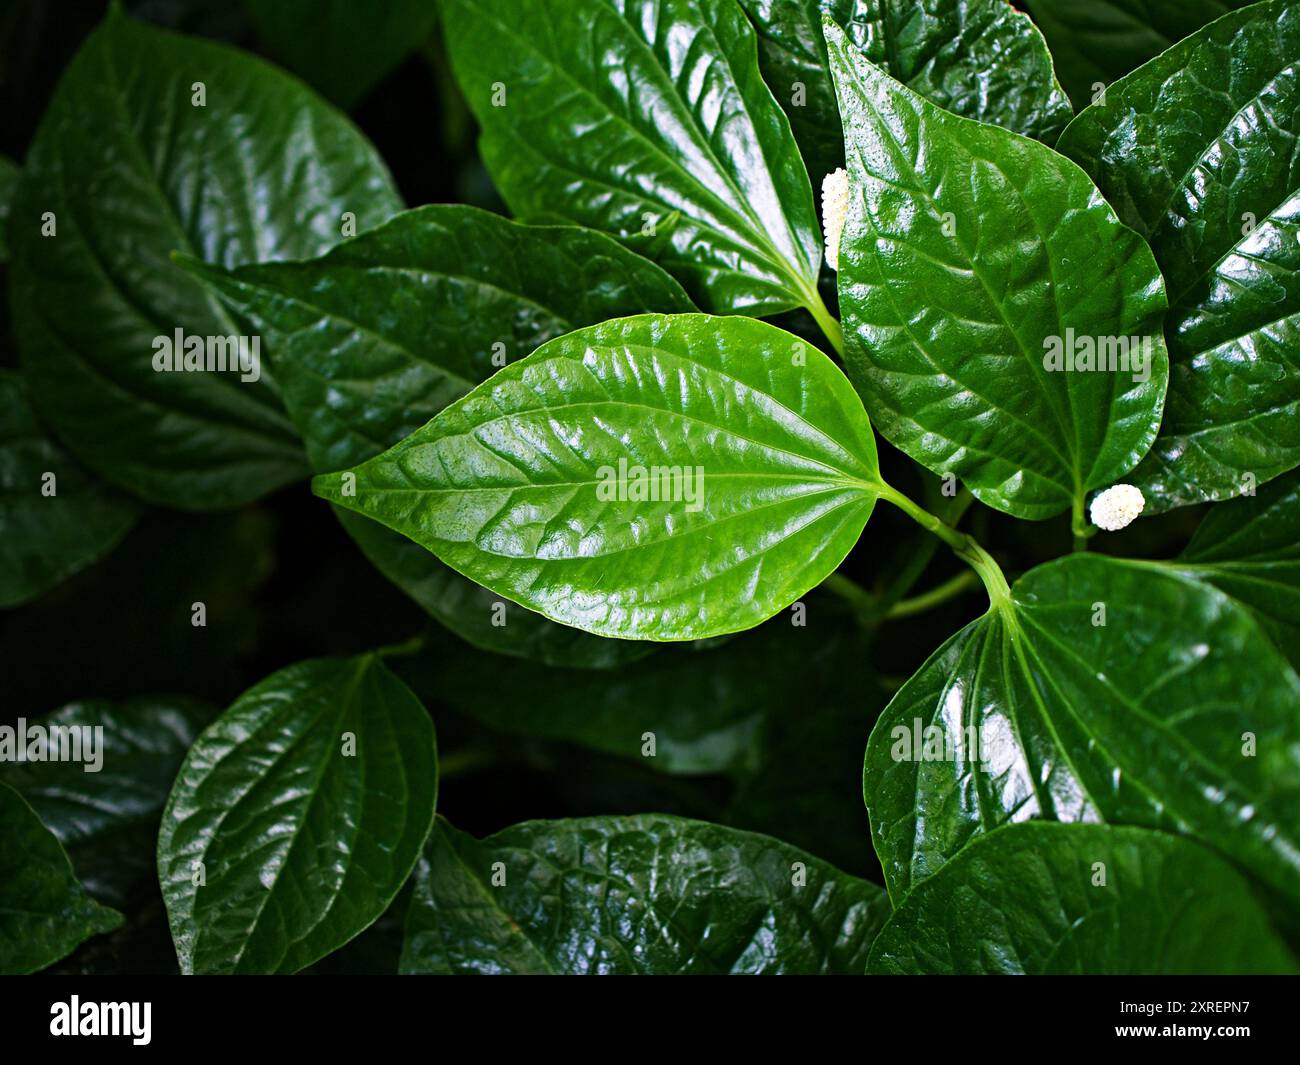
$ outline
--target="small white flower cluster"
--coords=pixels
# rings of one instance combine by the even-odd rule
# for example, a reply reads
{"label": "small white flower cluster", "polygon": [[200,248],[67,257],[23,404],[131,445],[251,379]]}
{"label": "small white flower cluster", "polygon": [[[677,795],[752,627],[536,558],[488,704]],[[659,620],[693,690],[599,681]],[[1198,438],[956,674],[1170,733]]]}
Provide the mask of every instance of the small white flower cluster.
{"label": "small white flower cluster", "polygon": [[839,168],[823,177],[822,186],[822,210],[825,245],[825,261],[831,269],[838,271],[840,241],[849,205],[849,179],[845,168]]}
{"label": "small white flower cluster", "polygon": [[1093,500],[1090,507],[1090,516],[1093,523],[1101,529],[1107,531],[1116,531],[1124,528],[1137,518],[1145,506],[1145,499],[1140,489],[1130,484],[1117,484],[1099,493]]}

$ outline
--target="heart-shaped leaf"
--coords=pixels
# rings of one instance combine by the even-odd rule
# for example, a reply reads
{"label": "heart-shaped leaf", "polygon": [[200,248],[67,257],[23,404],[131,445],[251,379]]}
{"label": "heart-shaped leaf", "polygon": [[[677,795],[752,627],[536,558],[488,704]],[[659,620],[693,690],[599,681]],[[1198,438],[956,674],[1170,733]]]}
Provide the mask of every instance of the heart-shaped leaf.
{"label": "heart-shaped leaf", "polygon": [[130,500],[91,477],[41,430],[32,411],[22,375],[0,369],[0,606],[12,606],[36,597],[111,550],[135,523],[137,510]]}
{"label": "heart-shaped leaf", "polygon": [[1300,471],[1294,471],[1265,485],[1257,494],[1212,506],[1187,548],[1172,565],[1211,584],[1247,606],[1295,667],[1300,668]]}
{"label": "heart-shaped leaf", "polygon": [[[578,327],[643,311],[687,311],[692,307],[682,288],[665,271],[601,233],[570,227],[524,226],[484,211],[456,205],[432,205],[409,211],[309,262],[259,264],[229,271],[190,259],[183,264],[260,330],[272,357],[286,407],[302,435],[314,470],[325,473],[357,465],[399,442],[501,366]],[[601,640],[507,604],[441,563],[434,555],[369,519],[349,513],[342,522],[376,566],[443,624],[480,648],[561,665],[604,668],[647,653],[632,643]]]}
{"label": "heart-shaped leaf", "polygon": [[1300,7],[1279,0],[1238,11],[1200,30],[1107,90],[1104,102],[1083,111],[1062,136],[1060,148],[1087,169],[1125,221],[1147,237],[1165,274],[1171,306],[1167,324],[1171,361],[1168,406],[1158,441],[1130,480],[1144,490],[1151,511],[1242,494],[1300,463],[1300,157],[1294,147],[1300,132]]}
{"label": "heart-shaped leaf", "polygon": [[562,218],[608,232],[646,248],[707,310],[762,315],[802,306],[822,308],[815,286],[821,259],[821,239],[809,180],[787,120],[759,75],[753,31],[736,0],[538,0],[506,8],[494,0],[442,0],[448,48],[455,74],[482,129],[481,155],[502,195],[515,213],[526,218]]}
{"label": "heart-shaped leaf", "polygon": [[740,0],[759,36],[759,59],[764,78],[783,107],[814,179],[843,165],[844,147],[837,102],[822,29],[824,15],[845,28],[852,43],[872,61],[898,80],[947,110],[1053,143],[1072,115],[1070,104],[1054,76],[1046,44],[1028,17],[1000,0],[796,0]]}
{"label": "heart-shaped leaf", "polygon": [[202,511],[242,504],[307,474],[297,437],[252,355],[254,338],[245,338],[250,368],[231,370],[243,329],[168,258],[176,248],[220,265],[318,255],[341,238],[346,226],[371,227],[401,208],[383,162],[355,128],[296,81],[244,53],[137,24],[112,4],[105,23],[90,36],[59,84],[20,176],[11,221],[13,307],[19,347],[37,411],[76,456],[95,471],[153,502]]}
{"label": "heart-shaped leaf", "polygon": [[1036,818],[1138,825],[1197,837],[1294,900],[1300,895],[1300,681],[1244,608],[1214,588],[1162,565],[1079,554],[1037,568],[1016,582],[1012,596],[952,637],[900,690],[879,719],[867,748],[863,783],[874,839],[893,899],[940,868],[973,838],[1007,822]]}
{"label": "heart-shaped leaf", "polygon": [[725,974],[861,973],[872,941],[888,913],[888,903],[879,886],[846,875],[789,846],[763,836],[667,815],[524,822],[479,842],[438,819],[418,871],[408,916],[401,966],[403,973]]}
{"label": "heart-shaped leaf", "polygon": [[507,367],[397,446],[353,471],[316,477],[313,488],[322,497],[381,521],[437,554],[445,563],[510,600],[599,635],[656,640],[698,639],[751,627],[788,605],[835,570],[856,541],[882,490],[870,426],[848,382],[825,354],[780,329],[743,317],[643,315],[605,323],[552,340],[528,358]]}
{"label": "heart-shaped leaf", "polygon": [[123,915],[94,901],[82,889],[75,878],[70,861],[52,832],[45,828],[27,802],[9,786],[0,783],[0,974],[12,975],[38,971],[61,959],[89,937],[121,927]]}
{"label": "heart-shaped leaf", "polygon": [[1048,42],[1058,76],[1077,106],[1085,107],[1091,103],[1099,85],[1104,86],[1140,66],[1203,25],[1255,0],[1025,0],[1025,4]]}
{"label": "heart-shaped leaf", "polygon": [[1296,973],[1298,964],[1270,925],[1247,880],[1218,856],[1194,842],[1145,829],[1044,823],[1005,826],[972,843],[934,876],[918,885],[891,917],[873,945],[868,972],[875,974],[1070,974],[1106,975]]}
{"label": "heart-shaped leaf", "polygon": [[1160,324],[1165,307],[1163,283],[1147,245],[1119,221],[1083,172],[1048,148],[1008,131],[952,115],[921,98],[869,63],[830,23],[825,31],[844,122],[851,193],[840,253],[839,292],[848,352],[845,365],[883,435],[936,473],[954,473],[982,502],[1022,518],[1041,519],[1071,508],[1080,519],[1086,492],[1112,484],[1146,453],[1159,425],[1168,371]]}
{"label": "heart-shaped leaf", "polygon": [[307,661],[279,671],[244,693],[196,741],[181,767],[163,815],[158,842],[158,872],[183,973],[293,973],[323,957],[363,930],[384,912],[413,868],[432,824],[437,786],[436,753],[432,721],[416,697],[373,654],[353,659]]}
{"label": "heart-shaped leaf", "polygon": [[[101,700],[73,703],[28,724],[46,730],[35,751],[47,757],[17,765],[1,765],[0,779],[20,792],[68,853],[80,882],[93,897],[120,908],[135,900],[142,885],[154,885],[156,869],[151,858],[161,813],[184,756],[198,733],[215,716],[215,709],[189,699],[136,699],[116,704]],[[82,761],[54,760],[53,729],[98,730],[93,759]]]}

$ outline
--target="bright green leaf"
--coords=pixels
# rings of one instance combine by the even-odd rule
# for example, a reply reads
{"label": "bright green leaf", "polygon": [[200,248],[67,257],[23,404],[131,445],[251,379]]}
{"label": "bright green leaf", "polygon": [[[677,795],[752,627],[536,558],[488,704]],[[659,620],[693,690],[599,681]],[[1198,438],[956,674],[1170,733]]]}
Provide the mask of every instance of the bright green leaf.
{"label": "bright green leaf", "polygon": [[732,974],[861,972],[872,940],[889,911],[880,887],[847,875],[772,838],[664,815],[525,822],[478,842],[439,819],[420,864],[408,916],[402,967],[403,973]]}
{"label": "bright green leaf", "polygon": [[[1109,485],[1137,464],[1156,436],[1166,387],[1167,359],[1160,328],[1165,302],[1162,280],[1145,242],[1120,223],[1083,172],[1049,148],[1006,131],[949,114],[903,87],[864,59],[837,28],[828,24],[825,31],[845,124],[851,195],[841,247],[839,286],[850,376],[864,396],[877,427],[891,442],[935,472],[954,474],[984,503],[1022,518],[1041,519],[1082,504],[1087,491]],[[1124,338],[1125,361],[1104,369],[1049,365],[1048,357],[1085,339],[1098,351],[1109,338]]]}
{"label": "bright green leaf", "polygon": [[1095,825],[1027,824],[1004,827],[972,843],[933,877],[916,886],[890,918],[872,948],[869,972],[876,974],[989,974],[1188,975],[1298,972],[1295,960],[1272,928],[1248,881],[1226,862],[1197,843],[1149,830]]}
{"label": "bright green leaf", "polygon": [[63,75],[20,176],[10,227],[15,328],[36,409],[61,440],[90,468],[149,500],[186,509],[207,510],[240,504],[306,475],[299,442],[267,379],[244,381],[233,371],[158,372],[153,367],[163,340],[238,336],[246,331],[169,260],[174,249],[223,265],[318,255],[339,240],[347,223],[367,229],[401,208],[383,162],[357,130],[298,83],[257,60],[222,46],[153,29],[128,19],[115,5]]}
{"label": "bright green leaf", "polygon": [[740,0],[759,36],[759,59],[763,75],[787,114],[814,181],[844,163],[844,145],[837,101],[822,30],[823,15],[844,26],[851,42],[871,61],[920,94],[949,111],[1002,126],[1052,144],[1072,115],[1069,102],[1055,79],[1046,44],[1028,16],[996,0]]}
{"label": "bright green leaf", "polygon": [[55,836],[43,826],[35,813],[18,793],[5,784],[0,784],[0,974],[12,975],[38,971],[58,961],[91,936],[111,931],[122,924],[122,915],[93,901],[79,886],[68,858]]}
{"label": "bright green leaf", "polygon": [[382,915],[414,866],[432,824],[437,786],[436,753],[432,721],[415,696],[372,654],[357,658],[303,662],[277,672],[247,691],[198,738],[182,766],[163,815],[158,844],[158,871],[182,970],[186,973],[295,973],[348,941]]}
{"label": "bright green leaf", "polygon": [[815,291],[822,245],[810,183],[787,120],[759,75],[753,31],[736,0],[537,0],[507,7],[494,0],[442,0],[448,49],[459,82],[482,129],[481,156],[512,211],[524,218],[560,218],[603,230],[644,248],[685,285],[701,307],[719,313],[767,314],[821,302]]}
{"label": "bright green leaf", "polygon": [[528,358],[507,367],[397,446],[353,471],[316,477],[313,490],[328,500],[381,521],[437,554],[444,562],[506,598],[567,624],[606,636],[658,640],[698,639],[751,627],[787,606],[833,571],[856,542],[881,489],[871,428],[847,380],[821,351],[772,326],[740,317],[642,315],[584,329],[549,342]]}
{"label": "bright green leaf", "polygon": [[0,369],[0,606],[12,606],[36,597],[111,550],[134,524],[138,511],[131,501],[88,475],[37,424],[21,374]]}
{"label": "bright green leaf", "polygon": [[1212,846],[1293,900],[1300,894],[1300,681],[1244,608],[1214,588],[1157,564],[1079,554],[1039,567],[1015,583],[1012,600],[967,626],[941,647],[898,693],[879,719],[867,749],[863,783],[876,847],[894,900],[949,861],[968,841],[1004,823],[1035,818],[1137,825],[1186,834]]}
{"label": "bright green leaf", "polygon": [[1062,84],[1080,108],[1091,104],[1098,84],[1104,86],[1140,66],[1198,28],[1236,8],[1245,6],[1253,0],[1025,0],[1025,4],[1046,38]]}
{"label": "bright green leaf", "polygon": [[[135,898],[141,885],[154,883],[155,868],[152,856],[161,812],[183,759],[194,738],[214,716],[214,710],[191,699],[136,699],[117,704],[99,700],[74,703],[26,724],[46,729],[94,730],[93,760],[34,761],[16,765],[0,764],[0,780],[18,790],[67,851],[77,875],[88,894],[120,908]],[[52,753],[55,744],[47,735],[38,751]],[[84,753],[93,753],[82,739]]]}
{"label": "bright green leaf", "polygon": [[1171,308],[1167,324],[1171,361],[1168,405],[1158,441],[1131,479],[1144,491],[1151,511],[1239,495],[1300,463],[1300,156],[1300,7],[1275,1],[1236,12],[1195,33],[1107,90],[1105,103],[1088,108],[1068,127],[1059,147],[1089,171],[1124,220],[1148,238],[1166,278]]}

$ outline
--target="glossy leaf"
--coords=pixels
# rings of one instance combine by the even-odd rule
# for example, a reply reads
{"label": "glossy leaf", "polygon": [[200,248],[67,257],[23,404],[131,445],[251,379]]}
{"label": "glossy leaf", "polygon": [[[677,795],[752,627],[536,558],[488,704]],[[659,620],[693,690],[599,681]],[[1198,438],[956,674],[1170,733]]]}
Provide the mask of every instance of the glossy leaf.
{"label": "glossy leaf", "polygon": [[1206,581],[1247,606],[1295,668],[1300,668],[1300,471],[1294,471],[1263,486],[1256,495],[1217,504],[1207,514],[1187,548],[1172,565],[1181,571]]}
{"label": "glossy leaf", "polygon": [[8,158],[0,155],[0,264],[8,260],[8,248],[7,229],[13,195],[19,172],[17,166]]}
{"label": "glossy leaf", "polygon": [[787,120],[759,75],[753,30],[736,0],[539,0],[506,8],[494,0],[443,0],[444,22],[452,68],[483,131],[479,149],[497,187],[514,212],[524,218],[561,218],[609,232],[644,248],[685,285],[700,307],[719,313],[767,314],[815,303],[821,244],[812,190]]}
{"label": "glossy leaf", "polygon": [[295,972],[349,941],[383,913],[413,868],[432,822],[437,785],[436,754],[432,721],[415,696],[372,654],[358,658],[308,661],[280,670],[245,693],[195,742],[180,771],[163,815],[158,844],[158,871],[182,970],[186,973]]}
{"label": "glossy leaf", "polygon": [[1107,85],[1151,59],[1203,25],[1253,0],[1025,0],[1025,4],[1049,44],[1058,76],[1078,108],[1092,104],[1096,84]]}
{"label": "glossy leaf", "polygon": [[[569,227],[527,227],[469,206],[437,205],[414,209],[310,262],[262,264],[229,271],[188,260],[185,264],[239,314],[257,325],[273,358],[284,401],[305,442],[311,464],[321,473],[362,463],[403,439],[502,365],[575,328],[642,311],[686,311],[692,307],[681,287],[664,271],[601,233]],[[603,668],[647,652],[631,643],[610,644],[516,607],[499,623],[500,598],[459,575],[428,552],[370,520],[350,514],[342,522],[373,563],[439,621],[475,645],[493,651],[563,665]]]}
{"label": "glossy leaf", "polygon": [[[93,761],[40,761],[0,765],[0,780],[18,790],[64,847],[85,890],[97,899],[120,908],[137,896],[142,885],[153,883],[155,870],[151,858],[162,810],[185,754],[199,732],[214,717],[214,710],[190,699],[136,699],[117,704],[101,700],[72,703],[29,724],[44,728],[97,729]],[[49,739],[37,750],[49,753]]]}
{"label": "glossy leaf", "polygon": [[[348,211],[361,229],[378,223],[401,207],[384,164],[353,126],[293,80],[241,52],[136,24],[114,6],[62,77],[21,174],[11,220],[13,307],[19,345],[37,411],[76,456],[97,472],[151,501],[197,511],[238,505],[306,475],[301,448],[266,376],[251,382],[232,371],[157,372],[153,360],[180,329],[186,338],[231,337],[248,332],[169,260],[176,249],[221,265],[318,255],[340,238]],[[207,94],[204,106],[193,105],[199,82]]]}
{"label": "glossy leaf", "polygon": [[1229,864],[1197,843],[1149,830],[1095,825],[1027,824],[1004,827],[974,842],[938,873],[915,888],[891,917],[872,948],[869,972],[876,974],[1005,974],[1172,975],[1296,973],[1297,963],[1270,925],[1247,880]]}
{"label": "glossy leaf", "polygon": [[845,28],[851,42],[872,62],[920,94],[949,111],[1004,127],[1052,144],[1073,113],[1055,77],[1046,44],[1028,16],[996,0],[740,0],[759,37],[759,61],[765,79],[785,111],[814,180],[844,164],[844,146],[836,97],[822,30],[823,15]]}
{"label": "glossy leaf", "polygon": [[342,107],[349,108],[359,101],[373,86],[425,40],[437,22],[437,6],[429,0],[370,0],[362,5],[353,0],[244,0],[259,35],[272,56]]}
{"label": "glossy leaf", "polygon": [[1171,308],[1167,325],[1172,363],[1165,423],[1149,456],[1130,479],[1144,491],[1151,511],[1238,495],[1300,463],[1300,159],[1294,148],[1300,133],[1300,7],[1278,2],[1254,5],[1205,27],[1108,89],[1105,105],[1087,108],[1063,135],[1060,147],[1089,171],[1125,221],[1147,237],[1166,277]]}
{"label": "glossy leaf", "polygon": [[607,322],[551,341],[525,360],[512,364],[386,453],[349,472],[316,477],[313,490],[326,499],[381,521],[431,550],[450,566],[505,597],[567,624],[606,636],[658,640],[698,639],[751,627],[787,606],[833,571],[855,543],[881,490],[870,426],[848,382],[822,352],[772,326],[746,318],[646,315]]}
{"label": "glossy leaf", "polygon": [[889,911],[881,888],[844,874],[774,839],[695,821],[659,815],[525,822],[478,842],[439,818],[418,870],[401,964],[403,973],[732,974],[861,972],[872,940]]}
{"label": "glossy leaf", "polygon": [[137,509],[131,501],[87,474],[37,424],[21,374],[0,369],[0,607],[12,606],[36,597],[112,549],[136,521]]}
{"label": "glossy leaf", "polygon": [[[1004,130],[951,115],[908,90],[866,61],[829,23],[825,31],[845,124],[851,192],[838,277],[849,374],[864,397],[877,427],[891,442],[937,473],[954,473],[982,502],[1022,518],[1043,519],[1082,503],[1087,491],[1112,484],[1137,463],[1156,436],[1166,383],[1167,359],[1160,330],[1165,301],[1162,279],[1144,242],[1120,223],[1082,171],[1046,147]],[[1142,338],[1147,362],[1115,371],[1047,367],[1053,338],[1071,349],[1082,338]]]}
{"label": "glossy leaf", "polygon": [[881,716],[868,745],[863,783],[876,846],[893,899],[943,866],[974,838],[1010,821],[1104,821],[1180,832],[1210,845],[1293,900],[1300,899],[1300,680],[1242,607],[1211,586],[1152,563],[1076,555],[1037,568],[1015,583],[1012,599],[954,635],[903,687]]}
{"label": "glossy leaf", "polygon": [[114,930],[122,924],[122,915],[95,902],[81,889],[61,845],[17,792],[0,782],[0,974],[12,975],[38,971],[61,959],[89,937]]}

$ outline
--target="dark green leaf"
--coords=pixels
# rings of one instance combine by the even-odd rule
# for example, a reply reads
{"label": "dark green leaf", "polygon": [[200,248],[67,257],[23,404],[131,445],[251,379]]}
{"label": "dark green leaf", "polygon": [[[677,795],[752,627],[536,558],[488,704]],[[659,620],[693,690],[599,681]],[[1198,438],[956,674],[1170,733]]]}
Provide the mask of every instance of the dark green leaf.
{"label": "dark green leaf", "polygon": [[[0,779],[20,792],[67,851],[82,885],[95,898],[121,908],[133,899],[141,885],[154,881],[153,847],[162,810],[184,756],[198,733],[214,716],[213,709],[190,699],[138,699],[116,705],[100,700],[70,704],[27,725],[78,730],[100,729],[94,748],[99,767],[87,772],[96,761],[37,761],[1,767]],[[47,739],[37,752],[52,752],[56,745]]]}
{"label": "dark green leaf", "polygon": [[710,824],[659,815],[525,822],[478,842],[439,819],[420,864],[408,916],[403,973],[861,973],[872,940],[889,912],[880,887],[844,874],[776,840]]}
{"label": "dark green leaf", "polygon": [[[319,473],[363,463],[403,439],[506,362],[520,359],[548,340],[582,326],[642,311],[688,311],[692,306],[680,286],[661,269],[601,233],[569,227],[527,227],[475,208],[440,204],[412,210],[310,262],[265,264],[226,271],[190,260],[184,264],[260,330],[272,355],[286,406],[305,441],[310,461]],[[631,643],[611,644],[517,608],[500,617],[498,599],[442,564],[435,556],[370,520],[352,514],[343,523],[375,565],[438,620],[478,647],[559,664],[602,668],[647,653]]]}
{"label": "dark green leaf", "polygon": [[108,932],[122,925],[122,915],[95,902],[82,889],[59,842],[19,794],[6,784],[0,784],[0,973],[12,975],[39,971],[67,955],[79,944],[94,935]]}
{"label": "dark green leaf", "polygon": [[876,65],[944,109],[1052,143],[1073,114],[1068,101],[1055,79],[1046,44],[1028,17],[998,0],[740,0],[759,36],[759,57],[762,73],[787,115],[814,180],[844,164],[844,148],[837,101],[822,30],[823,15],[845,28],[852,43]]}
{"label": "dark green leaf", "polygon": [[91,477],[42,431],[33,414],[23,378],[16,372],[0,370],[0,606],[12,606],[37,596],[114,548],[136,520],[137,509],[128,499]]}
{"label": "dark green leaf", "polygon": [[386,453],[347,473],[319,476],[313,486],[318,495],[381,521],[436,553],[444,562],[494,591],[558,621],[607,636],[659,640],[698,639],[751,627],[787,606],[833,571],[855,543],[881,490],[874,441],[860,402],[834,364],[817,349],[770,325],[740,317],[643,315],[609,322],[560,337],[501,372]]}
{"label": "dark green leaf", "polygon": [[1103,103],[1084,110],[1062,137],[1060,148],[1088,170],[1125,221],[1148,238],[1166,278],[1171,308],[1168,323],[1171,369],[1168,405],[1158,441],[1131,479],[1145,494],[1151,511],[1238,495],[1300,463],[1300,155],[1294,149],[1300,134],[1300,7],[1276,1],[1236,12],[1194,34],[1108,89]]}
{"label": "dark green leaf", "polygon": [[877,974],[1151,974],[1296,973],[1296,962],[1271,927],[1248,882],[1230,865],[1197,843],[1149,830],[1095,825],[1026,824],[1004,827],[971,844],[938,873],[915,888],[888,921],[872,948],[869,972]]}
{"label": "dark green leaf", "polygon": [[271,55],[342,107],[350,108],[429,35],[437,21],[437,6],[430,0],[368,0],[364,4],[351,0],[244,0],[259,34]]}
{"label": "dark green leaf", "polygon": [[[1022,518],[1042,519],[1073,506],[1080,513],[1087,491],[1109,485],[1135,466],[1156,436],[1166,387],[1167,359],[1161,334],[1165,290],[1150,251],[1138,236],[1122,225],[1083,172],[1045,146],[1000,129],[949,114],[904,87],[867,62],[832,24],[825,32],[845,123],[851,194],[841,249],[839,288],[848,352],[846,364],[881,433],[913,458],[939,473],[954,473],[982,502]],[[1064,348],[1085,337],[1093,343],[1119,337],[1143,349],[1146,364],[1101,370],[1047,368],[1054,339]]]}
{"label": "dark green leaf", "polygon": [[[230,268],[244,262],[318,255],[340,238],[348,211],[361,229],[376,224],[401,207],[384,164],[356,130],[294,80],[240,52],[136,24],[115,7],[67,68],[20,176],[10,227],[15,326],[36,409],[74,454],[96,471],[152,501],[193,510],[236,506],[306,474],[300,446],[268,380],[242,381],[240,373],[228,371],[157,372],[153,360],[180,329],[187,338],[232,337],[245,331],[168,258],[175,248]],[[206,106],[193,105],[199,82],[206,95]]]}
{"label": "dark green leaf", "polygon": [[1250,608],[1259,623],[1296,668],[1300,668],[1300,472],[1291,472],[1262,487],[1256,495],[1218,504],[1211,508],[1188,547],[1172,565],[1184,572],[1210,583]]}
{"label": "dark green leaf", "polygon": [[6,262],[8,258],[7,226],[11,210],[12,199],[19,172],[17,166],[8,158],[0,156],[0,263]]}
{"label": "dark green leaf", "polygon": [[1105,85],[1137,68],[1198,28],[1236,8],[1245,6],[1253,0],[1024,0],[1048,43],[1058,76],[1078,108],[1091,104],[1097,83]]}
{"label": "dark green leaf", "polygon": [[495,0],[443,0],[448,48],[456,75],[483,130],[480,152],[499,189],[515,213],[526,218],[563,218],[652,247],[659,227],[672,226],[654,256],[706,310],[760,315],[821,303],[816,291],[821,245],[812,191],[787,120],[759,75],[753,32],[736,0],[538,0],[505,8]]}
{"label": "dark green leaf", "polygon": [[381,916],[414,866],[432,822],[437,786],[436,753],[432,721],[415,696],[372,654],[353,659],[305,661],[276,673],[242,695],[194,744],[180,771],[163,816],[158,843],[158,870],[183,973],[295,972],[338,948]]}
{"label": "dark green leaf", "polygon": [[1295,901],[1300,893],[1300,681],[1244,608],[1211,586],[1156,564],[1076,554],[1035,569],[1015,584],[1012,597],[950,639],[900,691],[881,716],[867,748],[864,787],[876,845],[893,899],[940,868],[973,838],[1007,822],[1036,818],[1138,825],[1186,834],[1209,844]]}

